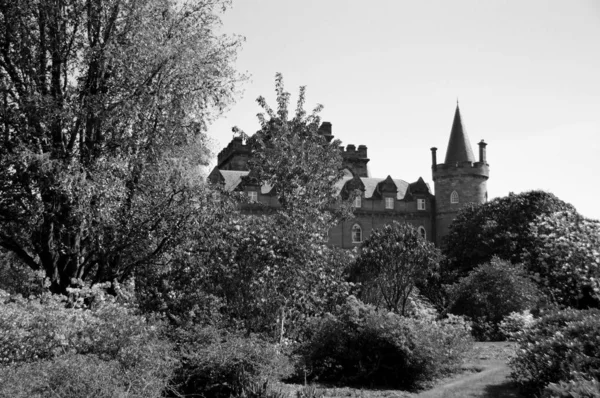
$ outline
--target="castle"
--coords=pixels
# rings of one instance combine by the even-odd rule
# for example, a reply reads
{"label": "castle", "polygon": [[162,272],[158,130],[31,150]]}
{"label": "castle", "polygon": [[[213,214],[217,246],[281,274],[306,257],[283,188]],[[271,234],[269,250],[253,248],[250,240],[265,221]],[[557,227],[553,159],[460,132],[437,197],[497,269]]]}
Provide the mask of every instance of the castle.
{"label": "castle", "polygon": [[[384,178],[370,177],[367,165],[369,161],[366,145],[340,147],[346,173],[337,184],[340,196],[345,200],[356,188],[362,193],[353,201],[355,219],[339,224],[328,232],[328,244],[346,248],[358,246],[369,236],[371,231],[395,220],[412,224],[424,237],[440,246],[460,208],[469,203],[481,204],[487,201],[487,181],[489,177],[489,166],[486,159],[486,143],[482,140],[479,144],[479,157],[476,161],[461,118],[460,110],[457,104],[444,163],[437,163],[437,148],[431,148],[432,168],[435,196],[431,193],[429,185],[421,178],[411,183],[388,176]],[[259,186],[249,178],[248,161],[252,153],[241,137],[235,137],[218,155],[218,164],[207,177],[210,182],[222,184],[226,190],[246,191],[251,201],[274,208],[278,207],[277,198],[268,185]],[[323,122],[318,131],[330,142],[333,138],[331,123]],[[249,204],[243,210],[251,212],[260,206]]]}

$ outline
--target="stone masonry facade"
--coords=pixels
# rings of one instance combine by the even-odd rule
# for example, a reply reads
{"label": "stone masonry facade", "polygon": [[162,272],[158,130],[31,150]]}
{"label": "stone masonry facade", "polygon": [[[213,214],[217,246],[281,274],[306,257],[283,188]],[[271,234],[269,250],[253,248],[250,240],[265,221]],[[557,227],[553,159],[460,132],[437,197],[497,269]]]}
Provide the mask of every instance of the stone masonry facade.
{"label": "stone masonry facade", "polygon": [[[437,148],[431,148],[433,181],[435,192],[434,196],[428,184],[421,178],[411,183],[389,176],[385,178],[374,178],[369,175],[367,149],[365,145],[340,147],[346,173],[337,184],[340,196],[345,199],[355,188],[361,191],[360,199],[354,201],[354,219],[339,224],[328,232],[328,244],[345,248],[359,247],[372,231],[394,221],[410,223],[425,237],[439,246],[443,243],[449,227],[460,209],[468,203],[480,204],[487,201],[487,181],[489,177],[489,165],[486,158],[486,142],[479,142],[479,158],[475,160],[468,137],[462,123],[460,110],[457,104],[444,163],[437,163]],[[236,137],[219,153],[216,167],[209,173],[208,182],[223,185],[226,190],[245,191],[258,205],[244,205],[245,213],[264,212],[264,207],[276,209],[279,205],[276,197],[269,186],[258,186],[249,179],[248,161],[251,156],[250,150],[240,137]],[[323,122],[318,131],[330,142],[333,138],[331,122]]]}

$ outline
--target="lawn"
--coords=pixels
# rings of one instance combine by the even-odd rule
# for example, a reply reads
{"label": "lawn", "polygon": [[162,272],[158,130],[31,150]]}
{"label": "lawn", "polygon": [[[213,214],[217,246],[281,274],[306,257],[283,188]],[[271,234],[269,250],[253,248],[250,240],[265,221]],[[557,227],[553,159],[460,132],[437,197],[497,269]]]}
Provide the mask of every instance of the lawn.
{"label": "lawn", "polygon": [[[435,381],[429,389],[416,393],[394,390],[382,390],[360,389],[346,387],[340,388],[332,388],[321,386],[316,386],[321,397],[379,398],[454,398],[471,397],[502,398],[520,397],[517,388],[508,377],[510,371],[507,365],[507,361],[514,353],[515,347],[514,343],[506,342],[481,342],[475,344],[474,348],[468,355],[462,368],[463,372]],[[281,385],[281,390],[293,396],[303,387],[299,385]]]}

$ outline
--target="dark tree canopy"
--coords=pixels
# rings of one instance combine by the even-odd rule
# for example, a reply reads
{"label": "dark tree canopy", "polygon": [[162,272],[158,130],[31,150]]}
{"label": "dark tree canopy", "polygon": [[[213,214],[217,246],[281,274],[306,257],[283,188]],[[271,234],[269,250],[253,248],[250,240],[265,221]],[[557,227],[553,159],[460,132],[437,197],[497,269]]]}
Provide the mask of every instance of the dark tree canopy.
{"label": "dark tree canopy", "polygon": [[538,303],[538,290],[536,284],[532,281],[524,267],[520,264],[514,265],[508,261],[493,257],[490,261],[477,267],[457,283],[448,288],[451,303],[450,312],[457,315],[464,315],[470,317],[475,323],[476,329],[488,323],[497,332],[498,325],[503,318],[513,312],[521,312],[532,308]]}
{"label": "dark tree canopy", "polygon": [[231,67],[240,40],[216,35],[215,30],[219,23],[218,13],[228,4],[228,0],[201,0],[186,4],[165,0],[66,0],[60,1],[0,0],[0,246],[11,252],[31,268],[44,270],[54,292],[64,292],[74,278],[94,282],[125,278],[137,266],[166,252],[199,207],[192,205],[194,195],[189,171],[206,160],[204,131],[208,121],[232,100],[238,76]]}
{"label": "dark tree canopy", "polygon": [[467,207],[460,212],[450,227],[450,231],[443,251],[447,258],[447,265],[445,269],[445,283],[451,283],[466,275],[477,266],[490,261],[495,256],[510,261],[514,264],[522,262],[524,257],[534,249],[535,243],[530,224],[535,221],[536,217],[564,210],[574,211],[573,206],[562,201],[552,194],[544,191],[530,191],[518,194],[510,194],[505,197],[494,199],[482,205]]}

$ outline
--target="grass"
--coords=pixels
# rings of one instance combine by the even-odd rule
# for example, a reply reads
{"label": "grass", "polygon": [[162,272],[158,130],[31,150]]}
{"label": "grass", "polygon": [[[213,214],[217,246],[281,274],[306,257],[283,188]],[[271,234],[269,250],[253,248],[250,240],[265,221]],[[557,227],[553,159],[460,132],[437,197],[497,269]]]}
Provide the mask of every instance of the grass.
{"label": "grass", "polygon": [[[516,387],[508,378],[509,369],[505,362],[515,353],[515,344],[510,342],[481,342],[475,344],[474,348],[467,356],[461,372],[439,380],[435,381],[430,389],[416,393],[394,390],[382,390],[360,389],[345,387],[328,388],[327,386],[317,386],[320,395],[327,398],[346,398],[463,398],[474,397],[497,398],[516,398],[520,396]],[[295,397],[297,392],[304,386],[300,385],[287,385],[276,386],[291,397]]]}

